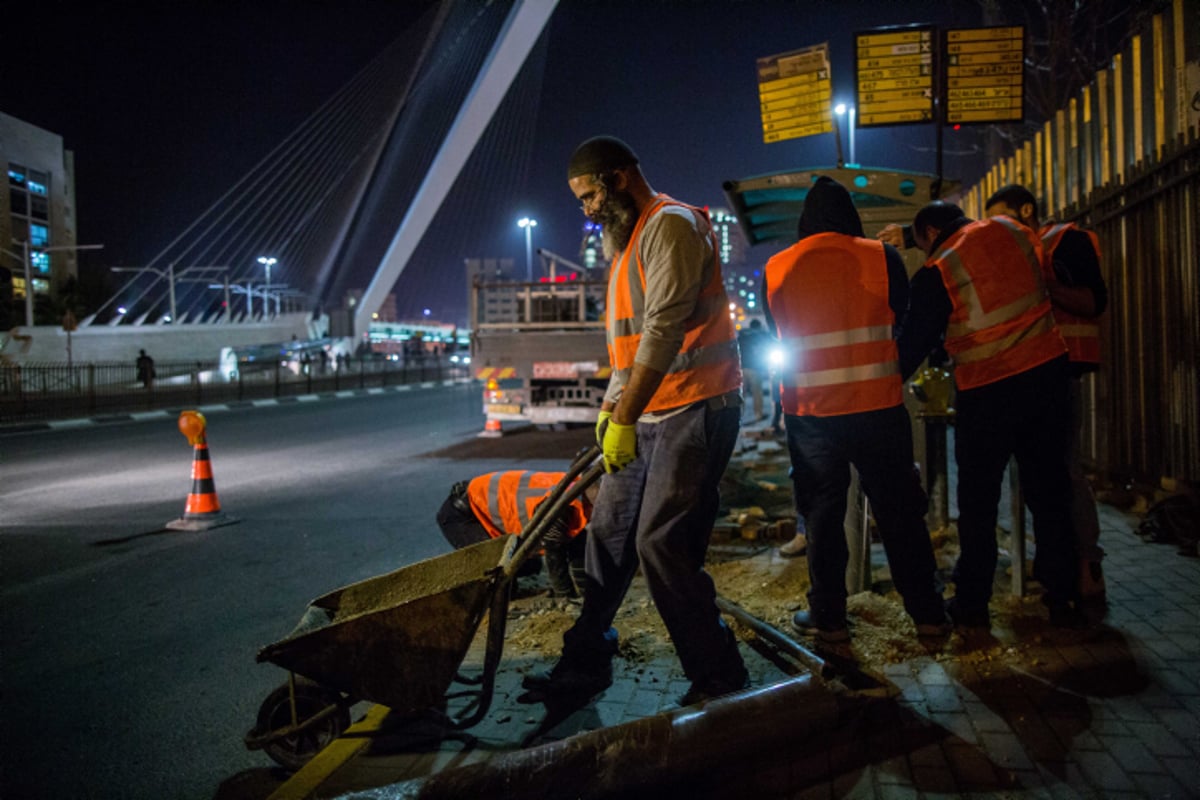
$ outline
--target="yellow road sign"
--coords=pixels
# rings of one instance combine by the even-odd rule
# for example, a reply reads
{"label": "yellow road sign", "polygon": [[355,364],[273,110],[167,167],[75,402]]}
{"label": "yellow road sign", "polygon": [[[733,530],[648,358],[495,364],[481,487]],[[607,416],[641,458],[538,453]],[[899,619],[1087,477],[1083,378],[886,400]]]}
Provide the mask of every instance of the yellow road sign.
{"label": "yellow road sign", "polygon": [[832,130],[830,100],[832,93],[827,42],[807,48],[758,59],[757,70],[764,141],[768,143],[828,132]]}
{"label": "yellow road sign", "polygon": [[877,29],[855,33],[856,96],[857,124],[862,127],[923,122],[933,120],[933,72],[936,44],[935,29],[931,26],[914,26],[902,29]]}
{"label": "yellow road sign", "polygon": [[946,49],[945,110],[947,123],[980,122],[1005,122],[1023,119],[1024,91],[1024,28],[1017,26],[947,30],[945,36]]}

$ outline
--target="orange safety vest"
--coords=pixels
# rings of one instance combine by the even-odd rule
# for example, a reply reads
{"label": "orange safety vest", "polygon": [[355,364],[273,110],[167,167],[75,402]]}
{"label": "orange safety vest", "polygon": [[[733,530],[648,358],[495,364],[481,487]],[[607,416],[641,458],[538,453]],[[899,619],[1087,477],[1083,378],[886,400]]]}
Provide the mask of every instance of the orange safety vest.
{"label": "orange safety vest", "polygon": [[[1100,365],[1100,327],[1097,319],[1078,316],[1057,307],[1052,307],[1052,313],[1068,348],[1070,362],[1095,365]],[[1053,269],[1053,252],[1065,234],[1071,230],[1079,230],[1085,233],[1091,242],[1099,262],[1101,253],[1098,236],[1092,231],[1084,230],[1071,223],[1063,223],[1044,227],[1040,232],[1044,253],[1046,274],[1051,274]]]}
{"label": "orange safety vest", "polygon": [[[717,242],[710,228],[709,237],[715,262],[712,277],[699,293],[694,311],[686,321],[683,343],[656,392],[643,411],[651,412],[671,409],[740,389],[742,381],[735,330],[729,312],[728,299],[723,286]],[[606,309],[606,325],[609,356],[613,370],[627,381],[634,363],[644,325],[646,276],[639,250],[641,234],[648,220],[667,205],[681,206],[708,220],[704,211],[659,194],[640,215],[626,249],[614,258],[610,271]]]}
{"label": "orange safety vest", "polygon": [[983,386],[1026,371],[1066,353],[1066,346],[1055,324],[1043,278],[1043,260],[1040,242],[1032,231],[1012,219],[1002,216],[968,223],[951,235],[925,263],[938,269],[952,305],[944,347],[955,360],[955,382],[960,391]]}
{"label": "orange safety vest", "polygon": [[[505,534],[520,534],[528,524],[536,508],[566,474],[558,472],[506,471],[484,474],[473,479],[468,483],[467,496],[473,513],[492,538],[497,538]],[[569,536],[573,537],[579,534],[588,522],[581,500],[576,499],[570,505],[566,516]]]}
{"label": "orange safety vest", "polygon": [[791,357],[789,365],[780,371],[782,407],[788,415],[833,416],[890,408],[903,403],[903,392],[893,328],[896,318],[889,304],[889,282],[885,249],[880,242],[838,233],[820,233],[806,237],[770,259],[766,266],[769,308]]}

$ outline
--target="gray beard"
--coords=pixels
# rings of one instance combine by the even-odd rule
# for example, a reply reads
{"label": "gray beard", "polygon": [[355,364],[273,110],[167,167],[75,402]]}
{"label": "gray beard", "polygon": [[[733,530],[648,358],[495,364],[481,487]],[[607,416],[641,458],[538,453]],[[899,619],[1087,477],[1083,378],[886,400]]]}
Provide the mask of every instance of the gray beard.
{"label": "gray beard", "polygon": [[602,225],[602,249],[605,259],[610,261],[625,249],[629,243],[638,218],[637,207],[628,193],[623,195],[611,194],[598,215]]}

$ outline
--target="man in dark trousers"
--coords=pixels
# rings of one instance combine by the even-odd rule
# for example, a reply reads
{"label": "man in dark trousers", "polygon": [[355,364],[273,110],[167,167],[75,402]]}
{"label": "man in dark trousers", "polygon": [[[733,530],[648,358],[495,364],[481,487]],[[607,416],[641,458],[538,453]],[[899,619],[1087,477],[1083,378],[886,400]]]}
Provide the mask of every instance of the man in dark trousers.
{"label": "man in dark trousers", "polygon": [[746,400],[751,406],[753,414],[750,422],[755,423],[765,420],[765,408],[763,388],[763,382],[769,369],[768,356],[772,341],[766,332],[761,321],[755,318],[749,325],[737,333],[743,374],[743,389],[750,394]]}
{"label": "man in dark trousers", "polygon": [[846,613],[848,548],[843,527],[853,464],[872,507],[896,585],[919,636],[941,636],[949,631],[928,530],[924,520],[927,501],[914,465],[910,418],[903,404],[903,389],[894,332],[908,305],[908,278],[902,259],[893,247],[865,238],[861,222],[847,189],[824,175],[809,188],[799,226],[799,241],[767,261],[764,284],[768,310],[790,359],[779,370],[793,484],[798,511],[806,523],[810,583],[809,608],[794,615],[793,626],[828,643],[849,640]]}
{"label": "man in dark trousers", "polygon": [[524,687],[542,695],[595,694],[611,684],[616,635],[611,626],[639,564],[691,685],[679,702],[685,706],[744,688],[748,676],[733,633],[720,618],[712,579],[704,569],[705,556],[719,504],[718,487],[736,441],[740,423],[742,382],[736,338],[722,281],[717,241],[707,213],[651,189],[630,146],[613,137],[598,136],[581,143],[568,163],[568,186],[590,220],[601,224],[605,255],[612,258],[605,314],[612,375],[597,428],[606,470],[590,523],[585,561],[587,580],[580,617],[564,635],[563,656],[547,674],[526,676]]}
{"label": "man in dark trousers", "polygon": [[1017,220],[1038,234],[1043,246],[1044,268],[1053,314],[1068,347],[1069,363],[1071,454],[1071,510],[1080,559],[1080,592],[1083,597],[1103,605],[1105,601],[1105,585],[1101,563],[1104,552],[1098,541],[1100,530],[1095,498],[1083,468],[1080,450],[1083,418],[1083,376],[1098,370],[1100,365],[1100,331],[1098,319],[1107,309],[1108,291],[1101,272],[1099,240],[1093,232],[1083,230],[1072,223],[1043,225],[1039,223],[1037,201],[1031,191],[1019,185],[1007,185],[996,191],[985,203],[985,214],[989,217],[1004,215]]}
{"label": "man in dark trousers", "polygon": [[1070,443],[1067,348],[1051,314],[1050,302],[1043,279],[1041,245],[1033,231],[1006,217],[971,222],[956,205],[936,201],[922,208],[913,220],[912,237],[929,258],[911,280],[910,312],[899,340],[900,368],[906,379],[941,342],[953,361],[956,386],[955,454],[958,472],[959,537],[961,553],[954,570],[955,595],[946,606],[953,621],[963,627],[990,628],[989,604],[998,560],[996,524],[1003,474],[1011,456],[1017,460],[1022,491],[1033,515],[1037,549],[1034,574],[1044,588],[1052,623],[1063,626],[1080,625],[1075,541],[1070,519],[1068,457]]}
{"label": "man in dark trousers", "polygon": [[139,351],[139,355],[135,363],[137,374],[137,379],[145,388],[150,388],[156,375],[154,361],[143,349]]}

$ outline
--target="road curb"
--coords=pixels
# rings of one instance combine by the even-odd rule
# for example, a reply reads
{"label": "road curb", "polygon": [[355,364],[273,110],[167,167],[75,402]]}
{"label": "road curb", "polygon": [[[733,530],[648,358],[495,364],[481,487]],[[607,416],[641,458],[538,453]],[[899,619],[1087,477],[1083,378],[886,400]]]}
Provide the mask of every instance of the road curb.
{"label": "road curb", "polygon": [[[474,382],[474,378],[467,377],[392,386],[320,392],[272,398],[233,401],[200,405],[190,407],[205,414],[265,407],[369,396],[451,386]],[[0,425],[0,437],[19,434],[52,430],[60,430],[116,423],[164,419],[176,417],[184,407],[177,408],[96,415],[88,417]]]}

